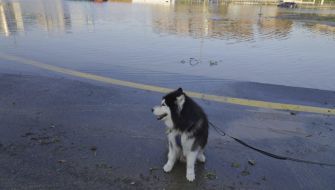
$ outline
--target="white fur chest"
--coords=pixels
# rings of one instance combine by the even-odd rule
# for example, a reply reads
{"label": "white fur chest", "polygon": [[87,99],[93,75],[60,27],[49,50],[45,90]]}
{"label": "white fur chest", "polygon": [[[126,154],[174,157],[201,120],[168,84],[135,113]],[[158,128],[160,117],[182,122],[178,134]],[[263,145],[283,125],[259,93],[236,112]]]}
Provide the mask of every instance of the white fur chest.
{"label": "white fur chest", "polygon": [[171,118],[167,118],[164,122],[165,124],[169,129],[173,129],[174,125],[172,119]]}

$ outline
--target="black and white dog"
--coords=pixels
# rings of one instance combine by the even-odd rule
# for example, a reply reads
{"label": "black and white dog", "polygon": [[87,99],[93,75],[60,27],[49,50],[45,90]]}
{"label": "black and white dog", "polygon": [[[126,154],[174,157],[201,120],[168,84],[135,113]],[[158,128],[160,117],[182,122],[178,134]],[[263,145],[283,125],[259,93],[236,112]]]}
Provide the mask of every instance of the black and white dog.
{"label": "black and white dog", "polygon": [[186,161],[187,166],[186,177],[188,181],[194,181],[195,177],[194,169],[196,161],[205,162],[204,149],[208,139],[208,120],[206,115],[200,106],[194,102],[191,98],[186,95],[181,88],[164,96],[160,106],[156,106],[151,110],[158,120],[163,120],[167,128],[167,133],[169,144],[168,162],[163,166],[164,172],[170,172],[177,160]]}

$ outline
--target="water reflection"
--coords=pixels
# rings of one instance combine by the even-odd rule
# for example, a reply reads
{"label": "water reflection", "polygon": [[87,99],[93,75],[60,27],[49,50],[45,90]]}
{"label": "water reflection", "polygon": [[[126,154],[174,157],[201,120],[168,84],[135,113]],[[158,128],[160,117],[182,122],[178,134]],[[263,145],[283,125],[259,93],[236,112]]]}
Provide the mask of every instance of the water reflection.
{"label": "water reflection", "polygon": [[136,3],[147,4],[152,4],[165,5],[169,6],[170,4],[174,4],[175,2],[175,0],[132,0],[132,3]]}
{"label": "water reflection", "polygon": [[17,1],[13,2],[9,1],[0,3],[0,17],[1,25],[0,32],[7,36],[12,35],[18,33],[24,33],[25,29],[30,28],[36,25],[37,26],[48,32],[63,32],[71,28],[71,20],[68,8],[64,2],[59,0],[29,0],[25,1]]}
{"label": "water reflection", "polygon": [[[264,7],[227,4],[189,3],[176,3],[170,0],[166,1],[162,0],[133,0],[132,3],[136,4],[151,3],[145,9],[141,6],[137,7],[148,11],[143,22],[147,22],[151,20],[151,26],[156,33],[161,34],[168,34],[186,36],[190,36],[196,38],[207,38],[230,39],[238,41],[252,41],[256,38],[286,39],[292,30],[293,20],[275,19],[280,13],[280,9],[274,6],[268,6]],[[129,3],[129,0],[114,1],[109,3],[98,4],[107,10],[101,11],[97,11],[97,5],[90,2],[81,1],[45,0],[26,0],[24,1],[0,1],[0,35],[7,36],[18,34],[24,34],[25,30],[40,28],[49,33],[62,32],[73,32],[75,28],[87,27],[89,31],[94,31],[94,26],[97,19],[108,21],[115,19],[125,19],[128,15],[117,15],[118,11],[113,11],[113,3]],[[303,26],[313,32],[317,31],[325,33],[334,32],[334,27],[317,24],[307,24]],[[132,7],[128,6],[124,11],[133,12]]]}
{"label": "water reflection", "polygon": [[308,28],[310,30],[314,32],[312,33],[318,33],[322,35],[331,36],[335,39],[335,26],[330,26],[325,24],[311,23],[307,23],[303,25],[305,26],[304,27]]}
{"label": "water reflection", "polygon": [[19,2],[5,3],[1,3],[0,1],[0,31],[6,36],[13,34],[11,33],[22,32],[24,31],[24,24],[22,14],[21,5]]}
{"label": "water reflection", "polygon": [[59,31],[62,32],[66,30],[71,28],[71,20],[70,15],[66,4],[62,1],[43,0],[39,2],[41,3],[35,4],[30,4],[35,7],[33,8],[29,8],[26,13],[32,16],[30,17],[32,18],[36,17],[35,18],[38,23],[38,25],[42,27],[45,30],[49,32]]}
{"label": "water reflection", "polygon": [[260,8],[256,6],[248,6],[244,7],[240,5],[235,5],[231,4],[218,6],[216,5],[211,5],[207,6],[207,4],[199,5],[201,4],[180,4],[173,7],[169,7],[167,11],[155,9],[153,13],[154,23],[153,25],[159,34],[165,32],[180,35],[192,36],[198,38],[206,37],[211,38],[236,39],[237,40],[251,41],[259,35],[264,37],[279,38],[285,38],[290,33],[292,26],[292,21],[286,20],[282,20],[272,19],[277,15],[278,9],[275,7],[268,7],[260,12]]}

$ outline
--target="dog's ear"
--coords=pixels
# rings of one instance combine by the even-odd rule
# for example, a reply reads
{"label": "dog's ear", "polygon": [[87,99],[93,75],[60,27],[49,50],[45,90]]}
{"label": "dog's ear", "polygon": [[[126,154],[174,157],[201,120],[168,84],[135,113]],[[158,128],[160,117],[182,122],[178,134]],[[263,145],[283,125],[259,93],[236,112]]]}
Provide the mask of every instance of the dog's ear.
{"label": "dog's ear", "polygon": [[185,97],[182,93],[180,96],[176,97],[178,103],[179,102],[184,102],[185,101]]}
{"label": "dog's ear", "polygon": [[179,95],[181,96],[176,97],[176,102],[175,103],[177,104],[179,111],[179,113],[182,109],[185,102],[185,95],[183,94]]}
{"label": "dog's ear", "polygon": [[183,89],[181,87],[177,89],[177,92],[182,93],[183,93]]}

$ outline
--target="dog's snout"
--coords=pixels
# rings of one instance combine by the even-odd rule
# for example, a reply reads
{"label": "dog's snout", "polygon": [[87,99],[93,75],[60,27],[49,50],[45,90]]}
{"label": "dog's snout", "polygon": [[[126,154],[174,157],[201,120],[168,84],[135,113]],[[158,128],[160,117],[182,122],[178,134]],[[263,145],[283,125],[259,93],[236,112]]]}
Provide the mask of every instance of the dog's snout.
{"label": "dog's snout", "polygon": [[151,108],[151,111],[154,112],[154,108]]}

